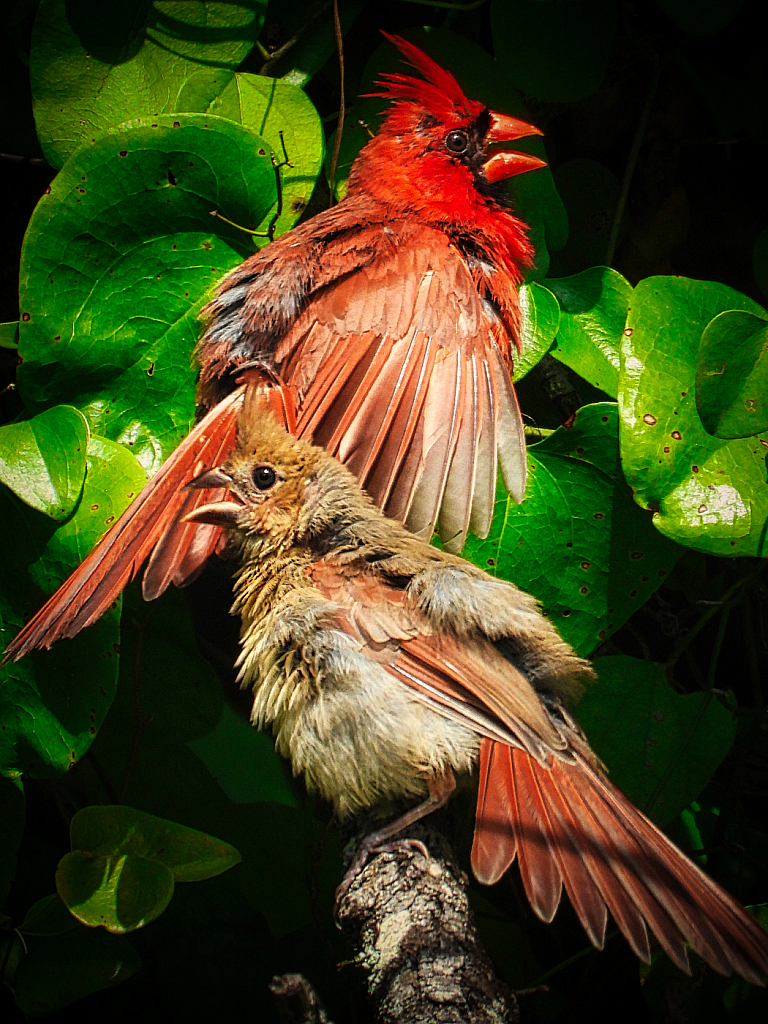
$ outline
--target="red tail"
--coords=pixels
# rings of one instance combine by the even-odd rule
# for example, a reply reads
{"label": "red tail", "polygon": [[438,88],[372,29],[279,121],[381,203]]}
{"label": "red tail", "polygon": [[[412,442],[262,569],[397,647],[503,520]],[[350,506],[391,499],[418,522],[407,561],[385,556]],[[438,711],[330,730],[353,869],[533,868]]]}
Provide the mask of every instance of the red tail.
{"label": "red tail", "polygon": [[217,549],[221,539],[221,527],[183,522],[184,516],[203,503],[224,498],[224,493],[186,489],[186,484],[204,469],[220,464],[235,444],[236,422],[245,391],[256,386],[265,390],[269,408],[286,429],[295,430],[295,414],[292,397],[285,387],[266,385],[263,373],[253,369],[245,382],[213,408],[193,429],[69,579],[62,585],[6,648],[3,663],[17,660],[35,648],[49,648],[56,640],[72,637],[99,618],[149,558],[143,582],[143,595],[147,601],[158,597],[172,581],[177,586],[187,585],[199,574],[207,558]]}
{"label": "red tail", "polygon": [[472,859],[473,872],[482,883],[491,884],[501,876],[516,855],[526,893],[535,912],[543,921],[551,921],[558,906],[563,885],[593,945],[603,948],[608,909],[637,956],[649,963],[650,951],[646,926],[650,927],[668,956],[683,970],[690,974],[685,943],[722,975],[729,976],[734,970],[753,984],[761,984],[768,974],[765,935],[758,923],[721,888],[686,857],[602,775],[575,754],[572,764],[551,756],[546,767],[522,751],[485,739],[481,749],[481,778]]}

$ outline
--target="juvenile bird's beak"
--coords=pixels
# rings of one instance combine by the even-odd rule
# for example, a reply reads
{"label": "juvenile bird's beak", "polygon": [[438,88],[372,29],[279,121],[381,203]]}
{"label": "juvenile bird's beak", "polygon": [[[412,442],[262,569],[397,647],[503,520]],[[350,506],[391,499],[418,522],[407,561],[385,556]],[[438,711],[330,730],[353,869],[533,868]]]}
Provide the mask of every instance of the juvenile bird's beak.
{"label": "juvenile bird's beak", "polygon": [[[199,524],[208,524],[226,527],[236,525],[238,514],[244,506],[235,502],[223,500],[200,505],[184,517],[184,521]],[[189,489],[212,489],[231,488],[233,484],[232,478],[220,468],[216,468],[202,472],[185,486]]]}
{"label": "juvenile bird's beak", "polygon": [[[484,163],[484,172],[488,181],[493,183],[514,175],[546,166],[546,161],[532,155],[511,150],[493,152]],[[524,137],[543,134],[539,129],[520,119],[490,111],[490,127],[485,137],[487,143],[509,142]]]}
{"label": "juvenile bird's beak", "polygon": [[209,489],[223,487],[230,488],[233,482],[230,476],[224,472],[221,468],[215,468],[203,472],[193,479],[186,485],[187,489]]}

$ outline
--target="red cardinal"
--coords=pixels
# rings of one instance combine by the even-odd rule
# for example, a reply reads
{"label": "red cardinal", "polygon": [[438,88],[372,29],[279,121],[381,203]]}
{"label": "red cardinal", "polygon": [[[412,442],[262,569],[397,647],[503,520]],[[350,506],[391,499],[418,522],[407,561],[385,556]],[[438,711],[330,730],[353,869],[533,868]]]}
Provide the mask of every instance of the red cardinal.
{"label": "red cardinal", "polygon": [[393,798],[430,797],[368,840],[369,849],[446,801],[454,786],[453,771],[467,771],[479,757],[480,776],[472,866],[478,881],[493,884],[517,858],[526,894],[540,919],[552,921],[564,888],[592,943],[602,948],[609,912],[639,958],[650,962],[649,929],[681,970],[689,971],[686,942],[717,971],[759,984],[768,976],[768,935],[732,898],[680,852],[612,785],[567,708],[567,701],[592,672],[561,639],[530,596],[457,557],[431,547],[380,513],[343,467],[326,452],[285,434],[253,399],[243,410],[236,446],[224,464],[200,475],[196,487],[230,491],[232,497],[196,507],[192,520],[229,529],[240,558],[234,609],[241,617],[240,681],[254,691],[253,724],[273,728],[278,750],[342,816]]}
{"label": "red cardinal", "polygon": [[540,132],[532,126],[466,98],[454,77],[408,41],[388,36],[425,80],[401,74],[385,74],[380,95],[395,101],[377,136],[362,150],[352,167],[345,200],[278,239],[228,275],[203,313],[210,321],[198,348],[200,421],[93,552],[6,649],[6,661],[74,634],[97,619],[148,559],[143,582],[144,598],[153,599],[169,585],[189,583],[222,539],[217,525],[198,529],[181,519],[203,500],[185,487],[203,465],[218,464],[233,446],[235,419],[249,381],[278,373],[296,400],[297,422],[282,390],[273,401],[283,405],[283,421],[301,437],[311,437],[347,465],[385,513],[427,538],[436,524],[450,550],[459,550],[469,529],[485,537],[491,523],[498,463],[508,492],[519,502],[525,489],[526,459],[523,428],[510,377],[519,324],[517,286],[532,254],[524,225],[509,210],[502,179],[544,165],[537,157],[488,147]]}

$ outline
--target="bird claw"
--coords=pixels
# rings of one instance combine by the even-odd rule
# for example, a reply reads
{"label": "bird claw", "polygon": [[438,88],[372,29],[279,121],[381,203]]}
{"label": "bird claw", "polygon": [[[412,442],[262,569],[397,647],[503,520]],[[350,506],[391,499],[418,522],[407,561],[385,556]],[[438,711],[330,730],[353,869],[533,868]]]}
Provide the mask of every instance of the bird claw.
{"label": "bird claw", "polygon": [[405,849],[419,851],[428,862],[430,858],[429,850],[421,840],[409,838],[398,839],[387,842],[379,842],[375,834],[364,840],[336,890],[333,911],[333,915],[337,928],[341,928],[338,914],[341,903],[348,893],[354,880],[362,870],[372,854],[390,853]]}

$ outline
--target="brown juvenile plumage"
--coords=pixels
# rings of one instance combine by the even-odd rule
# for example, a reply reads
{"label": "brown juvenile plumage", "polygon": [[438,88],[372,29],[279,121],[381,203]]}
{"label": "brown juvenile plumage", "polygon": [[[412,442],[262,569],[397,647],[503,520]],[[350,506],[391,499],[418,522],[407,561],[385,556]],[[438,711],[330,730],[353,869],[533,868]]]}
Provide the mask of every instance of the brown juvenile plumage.
{"label": "brown juvenile plumage", "polygon": [[253,395],[240,417],[237,444],[222,467],[201,474],[196,488],[228,489],[232,499],[199,505],[190,521],[227,528],[241,558],[233,610],[242,617],[240,680],[254,692],[253,722],[274,729],[279,751],[343,815],[393,797],[431,795],[415,814],[427,813],[451,792],[453,771],[466,771],[479,761],[480,778],[472,866],[480,882],[494,883],[517,858],[527,895],[539,918],[552,920],[564,886],[592,943],[602,947],[609,911],[638,956],[649,961],[648,927],[680,969],[688,970],[685,942],[721,974],[737,973],[757,984],[768,974],[768,940],[755,920],[660,833],[610,782],[565,704],[592,672],[561,639],[530,596],[450,554],[432,548],[383,515],[343,466],[321,449],[285,434]]}

